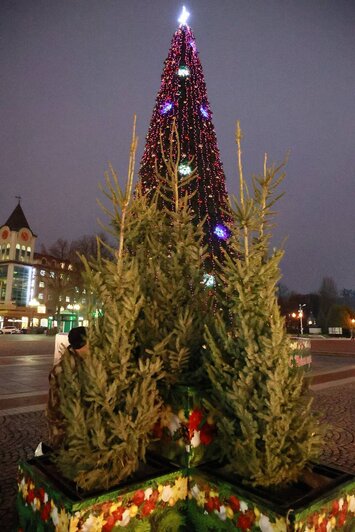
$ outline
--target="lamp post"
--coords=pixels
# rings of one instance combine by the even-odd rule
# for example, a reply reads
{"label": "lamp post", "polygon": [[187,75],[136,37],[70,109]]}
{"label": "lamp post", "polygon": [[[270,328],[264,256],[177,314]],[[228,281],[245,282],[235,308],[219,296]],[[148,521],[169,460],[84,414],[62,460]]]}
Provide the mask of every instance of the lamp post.
{"label": "lamp post", "polygon": [[6,289],[6,285],[5,281],[1,280],[0,283],[0,302],[6,301],[5,300]]}
{"label": "lamp post", "polygon": [[298,316],[300,321],[300,334],[303,335],[303,308],[307,305],[303,304],[299,304]]}
{"label": "lamp post", "polygon": [[353,318],[349,321],[351,321],[350,338],[352,340],[353,338],[353,333],[355,325],[355,318]]}
{"label": "lamp post", "polygon": [[31,328],[33,327],[34,315],[37,310],[40,303],[39,302],[37,299],[33,298],[28,303],[28,305],[31,309],[31,318],[29,326]]}

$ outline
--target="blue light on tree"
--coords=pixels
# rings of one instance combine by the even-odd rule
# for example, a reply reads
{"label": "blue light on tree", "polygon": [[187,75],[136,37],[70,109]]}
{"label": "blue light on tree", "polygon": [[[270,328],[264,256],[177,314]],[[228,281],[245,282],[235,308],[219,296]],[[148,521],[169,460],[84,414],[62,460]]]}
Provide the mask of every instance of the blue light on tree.
{"label": "blue light on tree", "polygon": [[163,115],[168,113],[173,107],[173,103],[170,101],[168,101],[164,103],[161,108],[160,113],[161,114]]}
{"label": "blue light on tree", "polygon": [[197,54],[197,49],[195,41],[192,38],[189,42],[189,44],[193,50],[195,54],[196,52]]}
{"label": "blue light on tree", "polygon": [[227,227],[221,224],[217,224],[214,229],[213,233],[217,236],[218,239],[222,240],[226,240],[229,238],[230,234],[230,233]]}
{"label": "blue light on tree", "polygon": [[200,107],[200,111],[203,117],[205,118],[209,118],[209,113],[207,109],[202,104]]}

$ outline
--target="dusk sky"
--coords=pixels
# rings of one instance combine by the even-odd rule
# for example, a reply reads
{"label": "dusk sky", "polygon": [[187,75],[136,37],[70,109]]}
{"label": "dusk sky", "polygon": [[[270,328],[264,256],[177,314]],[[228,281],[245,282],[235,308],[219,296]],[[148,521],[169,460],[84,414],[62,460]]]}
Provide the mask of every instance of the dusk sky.
{"label": "dusk sky", "polygon": [[[290,152],[283,189],[285,195],[278,203],[274,243],[279,246],[285,238],[285,257],[282,262],[283,282],[289,289],[305,293],[318,290],[323,276],[333,277],[339,289],[355,287],[355,0],[192,0],[184,3],[191,15],[188,22],[194,32],[203,68],[228,190],[232,194],[238,191],[235,137],[236,120],[240,120],[244,135],[243,151],[245,174],[262,172],[264,151],[277,164]],[[37,252],[41,243],[51,245],[58,237],[70,240],[101,231],[96,218],[106,220],[95,200],[103,198],[99,186],[110,161],[124,182],[127,170],[133,115],[137,113],[139,144],[136,170],[137,174],[165,60],[183,3],[168,0],[0,0],[0,173],[1,179],[0,224],[4,223],[16,205],[18,195],[31,229],[38,235]]]}

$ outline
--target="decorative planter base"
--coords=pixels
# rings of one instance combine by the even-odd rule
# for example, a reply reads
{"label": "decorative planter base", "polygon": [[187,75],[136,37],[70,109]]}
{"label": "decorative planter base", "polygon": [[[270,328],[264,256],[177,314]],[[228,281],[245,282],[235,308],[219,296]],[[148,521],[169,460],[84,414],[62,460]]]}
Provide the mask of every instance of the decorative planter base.
{"label": "decorative planter base", "polygon": [[49,458],[45,456],[19,464],[19,490],[17,498],[18,530],[25,532],[69,531],[106,532],[122,530],[145,532],[209,532],[213,531],[288,532],[355,532],[355,476],[324,466],[315,466],[315,473],[327,478],[327,484],[321,488],[311,489],[301,482],[283,490],[251,489],[242,485],[242,481],[227,475],[221,467],[202,467],[191,469],[179,469],[169,464],[148,459],[147,466],[138,471],[134,479],[106,492],[93,492],[85,495],[75,490],[74,486],[58,476]]}
{"label": "decorative planter base", "polygon": [[20,463],[17,503],[18,529],[27,532],[67,531],[74,532],[81,530],[103,532],[117,531],[123,527],[129,530],[155,531],[178,530],[183,527],[186,508],[188,478],[185,472],[170,465],[155,462],[150,458],[135,475],[133,480],[124,483],[106,492],[93,492],[85,494],[75,490],[75,486],[56,473],[55,467],[48,457],[44,456]]}
{"label": "decorative planter base", "polygon": [[[226,474],[223,468],[213,467],[203,467],[193,470],[190,474],[188,513],[191,530],[212,530],[225,531],[246,530],[269,532],[282,532],[291,531],[306,532],[355,531],[355,476],[326,466],[315,465],[313,470],[317,477],[324,479],[324,484],[317,488],[311,488],[302,482],[277,490],[244,487],[241,479]],[[201,528],[202,523],[205,528]]]}

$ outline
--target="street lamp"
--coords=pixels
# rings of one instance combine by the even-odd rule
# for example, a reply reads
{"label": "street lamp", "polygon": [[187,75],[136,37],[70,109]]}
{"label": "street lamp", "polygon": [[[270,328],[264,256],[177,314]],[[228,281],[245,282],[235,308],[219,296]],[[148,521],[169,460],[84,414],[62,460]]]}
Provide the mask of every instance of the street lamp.
{"label": "street lamp", "polygon": [[355,325],[355,318],[353,318],[349,321],[351,321],[350,338],[351,339],[353,339],[353,332]]}
{"label": "street lamp", "polygon": [[307,305],[305,304],[299,304],[298,316],[300,321],[300,334],[303,335],[303,308]]}
{"label": "street lamp", "polygon": [[34,326],[34,315],[37,310],[38,312],[38,307],[40,304],[39,302],[35,297],[28,302],[28,305],[31,309],[31,314],[30,325],[29,323],[30,328]]}

